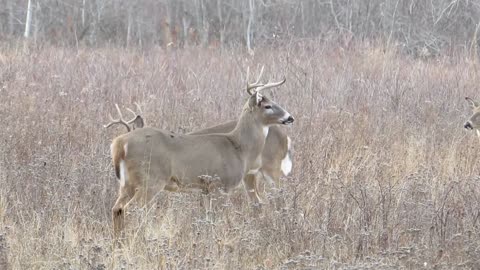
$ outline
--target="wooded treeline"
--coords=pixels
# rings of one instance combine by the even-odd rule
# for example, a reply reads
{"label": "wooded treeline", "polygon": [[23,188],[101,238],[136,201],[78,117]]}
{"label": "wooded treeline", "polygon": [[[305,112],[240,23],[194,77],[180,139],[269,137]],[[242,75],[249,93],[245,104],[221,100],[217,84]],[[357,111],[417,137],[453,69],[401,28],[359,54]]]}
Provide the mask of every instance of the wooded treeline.
{"label": "wooded treeline", "polygon": [[240,44],[252,49],[259,44],[281,42],[295,38],[329,38],[336,39],[348,45],[352,40],[379,39],[392,44],[400,45],[409,50],[426,49],[431,52],[436,52],[445,47],[476,45],[480,18],[480,1],[458,0],[336,0],[319,1],[315,0],[138,0],[30,0],[26,1],[0,0],[0,36],[3,40],[18,39],[27,36],[35,41],[61,45],[77,45],[100,46],[108,43],[123,46],[144,46],[153,45],[182,47],[187,46],[230,46]]}

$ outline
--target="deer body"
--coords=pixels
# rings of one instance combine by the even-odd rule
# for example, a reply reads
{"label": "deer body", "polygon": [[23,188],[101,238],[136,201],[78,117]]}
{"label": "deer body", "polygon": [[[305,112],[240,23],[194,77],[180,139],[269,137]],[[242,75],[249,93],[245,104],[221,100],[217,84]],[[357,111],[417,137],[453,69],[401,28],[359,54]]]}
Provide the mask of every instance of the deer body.
{"label": "deer body", "polygon": [[[281,175],[288,176],[292,169],[291,148],[291,140],[281,128],[277,126],[271,126],[269,129],[261,156],[261,160],[262,162],[260,170],[262,175],[269,183],[278,185]],[[235,128],[237,121],[233,120],[218,125],[189,133],[187,134],[198,135],[220,133],[226,133],[230,132]]]}
{"label": "deer body", "polygon": [[[237,186],[245,175],[251,170],[258,170],[260,165],[257,157],[259,156],[264,146],[265,138],[262,125],[253,123],[245,118],[251,118],[244,114],[243,119],[233,131],[227,134],[213,134],[192,136],[188,135],[173,134],[167,131],[151,128],[138,129],[115,138],[112,144],[112,156],[119,158],[113,161],[117,172],[126,171],[120,182],[127,186],[133,186],[138,187],[147,186],[149,191],[145,196],[150,197],[167,186],[171,187],[176,185],[180,188],[202,188],[206,185],[200,177],[204,175],[217,176],[222,180],[220,188],[229,191]],[[122,177],[121,173],[117,174]]]}

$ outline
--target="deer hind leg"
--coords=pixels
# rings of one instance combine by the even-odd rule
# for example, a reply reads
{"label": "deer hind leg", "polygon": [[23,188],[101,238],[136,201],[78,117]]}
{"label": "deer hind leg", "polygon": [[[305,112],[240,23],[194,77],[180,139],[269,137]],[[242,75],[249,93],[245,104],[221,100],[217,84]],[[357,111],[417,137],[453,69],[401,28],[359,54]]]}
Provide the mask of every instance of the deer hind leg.
{"label": "deer hind leg", "polygon": [[113,208],[112,209],[112,216],[114,233],[115,237],[123,230],[124,226],[125,213],[125,209],[126,203],[131,199],[129,198],[133,195],[134,191],[132,187],[125,186],[121,186],[119,191],[119,195]]}
{"label": "deer hind leg", "polygon": [[278,169],[272,166],[268,166],[264,165],[260,170],[259,175],[259,180],[261,177],[262,181],[257,180],[257,189],[258,193],[262,195],[262,198],[265,198],[267,196],[268,190],[267,188],[271,188],[270,189],[279,187],[278,186],[278,180],[279,176],[276,176],[279,174],[275,174],[276,171],[280,172],[280,171],[279,167]]}
{"label": "deer hind leg", "polygon": [[143,207],[148,202],[147,200],[146,193],[145,193],[143,188],[141,187],[139,187],[135,188],[133,197],[129,200],[125,206],[125,209],[133,203],[137,203],[138,205]]}
{"label": "deer hind leg", "polygon": [[269,183],[270,189],[267,194],[267,189],[262,190],[265,197],[268,194],[273,203],[275,204],[277,209],[283,208],[285,205],[284,197],[282,194],[282,186],[280,180],[281,175],[283,175],[282,171],[280,166],[271,166],[266,168],[262,168],[262,174],[264,181]]}
{"label": "deer hind leg", "polygon": [[125,211],[132,203],[136,203],[140,206],[145,206],[150,200],[145,191],[144,188],[140,187],[135,188],[131,186],[126,188],[124,187],[121,188],[119,196],[115,205],[112,210],[112,214],[114,227],[114,232],[117,237],[124,227]]}
{"label": "deer hind leg", "polygon": [[244,184],[248,195],[251,201],[252,201],[256,204],[261,204],[261,200],[258,193],[257,180],[259,176],[259,171],[254,171],[256,172],[249,172],[243,179]]}

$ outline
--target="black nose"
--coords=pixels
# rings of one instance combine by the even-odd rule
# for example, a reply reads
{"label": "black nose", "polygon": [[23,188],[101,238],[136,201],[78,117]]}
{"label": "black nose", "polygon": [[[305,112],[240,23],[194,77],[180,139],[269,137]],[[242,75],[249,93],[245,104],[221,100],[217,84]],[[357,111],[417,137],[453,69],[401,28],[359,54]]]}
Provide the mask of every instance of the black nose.
{"label": "black nose", "polygon": [[470,122],[466,122],[464,125],[464,128],[467,129],[473,129],[473,128]]}
{"label": "black nose", "polygon": [[294,122],[294,118],[291,116],[290,116],[282,123],[285,124],[289,124]]}

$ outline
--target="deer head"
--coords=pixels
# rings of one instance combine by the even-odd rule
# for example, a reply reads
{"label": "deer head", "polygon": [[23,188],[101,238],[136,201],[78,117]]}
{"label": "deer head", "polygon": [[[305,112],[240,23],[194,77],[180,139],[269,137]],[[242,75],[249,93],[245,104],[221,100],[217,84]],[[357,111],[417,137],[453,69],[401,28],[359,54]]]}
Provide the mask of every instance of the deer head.
{"label": "deer head", "polygon": [[258,119],[262,119],[264,125],[268,126],[276,124],[280,124],[287,125],[293,123],[294,119],[290,114],[277,104],[261,94],[261,91],[272,88],[280,86],[286,82],[286,78],[278,82],[274,82],[260,83],[261,78],[263,74],[264,67],[263,66],[257,79],[254,83],[249,83],[249,69],[247,69],[247,85],[246,89],[248,94],[251,96],[248,103],[249,109],[255,111],[259,115]]}

